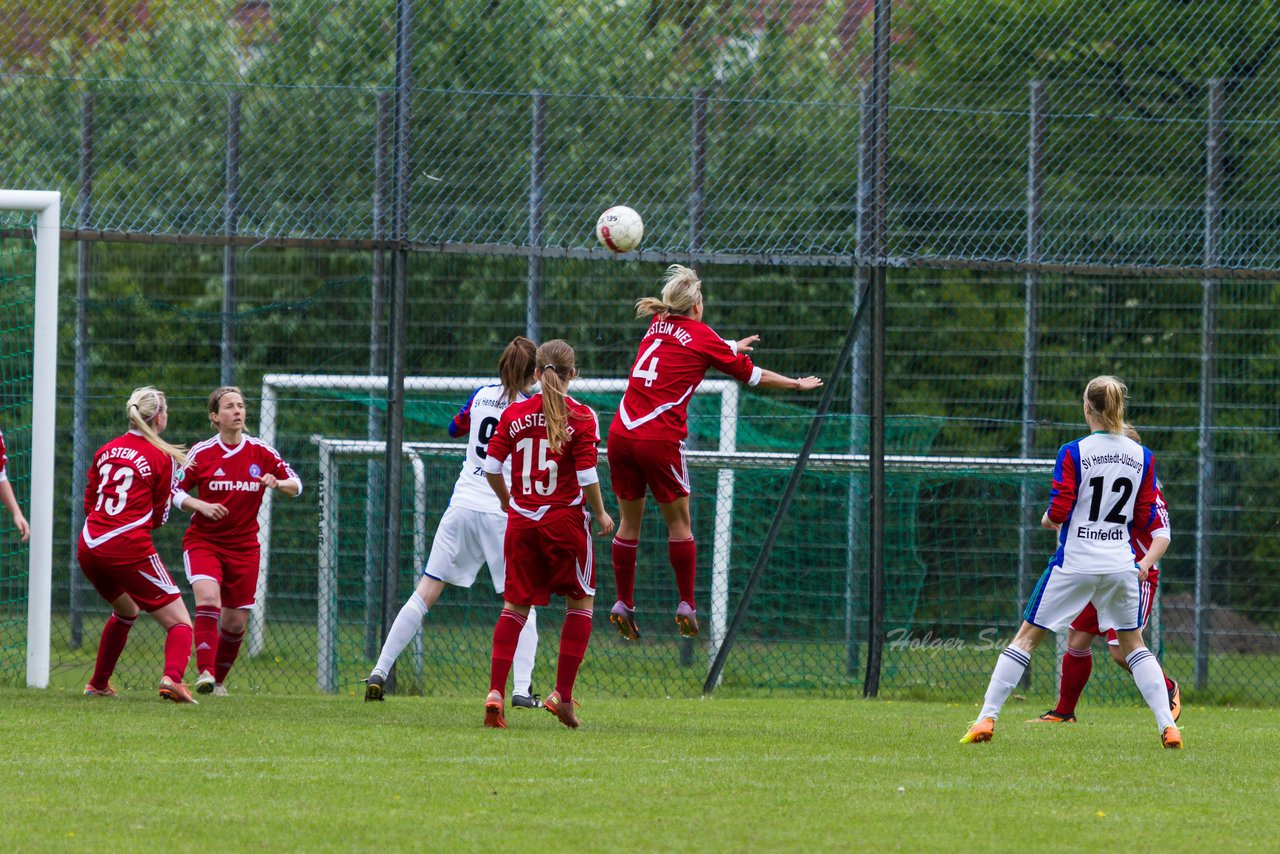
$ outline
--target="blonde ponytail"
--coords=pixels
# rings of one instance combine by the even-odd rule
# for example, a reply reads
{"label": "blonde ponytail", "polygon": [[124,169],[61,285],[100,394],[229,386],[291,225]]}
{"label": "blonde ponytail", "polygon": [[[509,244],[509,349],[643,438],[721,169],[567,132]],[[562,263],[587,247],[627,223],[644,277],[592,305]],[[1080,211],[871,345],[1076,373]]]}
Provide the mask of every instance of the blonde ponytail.
{"label": "blonde ponytail", "polygon": [[646,297],[636,300],[636,318],[663,314],[690,315],[696,306],[702,302],[701,282],[695,270],[674,263],[667,269],[660,298]]}
{"label": "blonde ponytail", "polygon": [[1102,375],[1091,380],[1085,389],[1085,400],[1092,415],[1096,418],[1106,432],[1114,434],[1122,434],[1125,426],[1125,403],[1128,391],[1123,381],[1117,377],[1109,375]]}
{"label": "blonde ponytail", "polygon": [[137,430],[154,446],[169,456],[180,466],[185,466],[188,461],[184,447],[171,444],[162,439],[151,425],[158,414],[166,409],[167,405],[165,395],[153,387],[145,386],[134,390],[128,399],[126,410],[130,425]]}
{"label": "blonde ponytail", "polygon": [[543,344],[538,348],[536,361],[542,371],[541,384],[542,407],[550,450],[558,454],[569,439],[567,398],[567,386],[575,371],[575,355],[569,344],[562,339],[554,339]]}

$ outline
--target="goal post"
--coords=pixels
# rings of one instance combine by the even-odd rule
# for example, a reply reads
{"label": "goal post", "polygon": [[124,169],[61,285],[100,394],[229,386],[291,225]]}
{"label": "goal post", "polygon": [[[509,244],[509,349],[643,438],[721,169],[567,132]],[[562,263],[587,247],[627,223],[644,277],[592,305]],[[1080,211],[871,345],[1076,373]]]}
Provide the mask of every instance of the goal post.
{"label": "goal post", "polygon": [[61,193],[52,191],[0,190],[0,211],[22,211],[36,214],[33,350],[30,524],[27,629],[26,681],[28,687],[47,688],[49,683],[52,597],[52,554],[57,351],[58,279]]}

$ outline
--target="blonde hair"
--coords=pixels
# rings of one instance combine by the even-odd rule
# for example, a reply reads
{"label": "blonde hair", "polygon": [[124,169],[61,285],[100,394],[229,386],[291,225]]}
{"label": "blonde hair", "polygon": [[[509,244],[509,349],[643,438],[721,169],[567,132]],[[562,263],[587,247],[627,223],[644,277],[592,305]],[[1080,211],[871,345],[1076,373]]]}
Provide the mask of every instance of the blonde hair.
{"label": "blonde hair", "polygon": [[169,456],[180,466],[185,466],[188,461],[184,446],[173,445],[163,440],[152,426],[154,420],[167,406],[165,395],[152,386],[136,388],[129,397],[126,408],[127,416],[132,427],[138,430],[148,442]]}
{"label": "blonde hair", "polygon": [[646,297],[636,300],[636,318],[664,314],[689,315],[702,302],[701,281],[696,272],[691,269],[678,264],[674,264],[667,268],[660,298]]}
{"label": "blonde hair", "polygon": [[1125,404],[1128,394],[1127,386],[1117,376],[1103,375],[1091,380],[1086,387],[1084,398],[1090,412],[1099,422],[1107,433],[1122,434],[1125,424]]}
{"label": "blonde hair", "polygon": [[531,385],[535,366],[537,347],[531,340],[523,336],[517,336],[506,347],[500,357],[498,364],[500,380],[503,386],[505,399],[509,403],[514,402],[520,392],[526,391]]}
{"label": "blonde hair", "polygon": [[554,339],[539,346],[536,353],[536,361],[542,370],[541,385],[542,407],[550,450],[558,454],[569,437],[568,423],[567,386],[575,371],[575,354],[570,345],[562,339]]}
{"label": "blonde hair", "polygon": [[240,396],[244,401],[244,395],[239,387],[231,386],[223,386],[216,389],[210,394],[209,401],[209,414],[214,415],[219,411],[221,398],[229,393],[234,393]]}
{"label": "blonde hair", "polygon": [[1127,422],[1124,422],[1122,432],[1124,436],[1141,445],[1141,438],[1139,433],[1133,425]]}

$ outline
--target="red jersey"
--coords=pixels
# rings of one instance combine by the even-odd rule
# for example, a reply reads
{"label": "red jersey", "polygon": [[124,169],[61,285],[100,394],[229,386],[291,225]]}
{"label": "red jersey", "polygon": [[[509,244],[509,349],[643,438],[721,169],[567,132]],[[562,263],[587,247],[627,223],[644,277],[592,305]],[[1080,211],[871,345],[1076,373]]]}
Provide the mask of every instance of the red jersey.
{"label": "red jersey", "polygon": [[[1170,526],[1167,505],[1158,481],[1155,486],[1156,495],[1153,514],[1147,519],[1136,519],[1130,531],[1130,539],[1136,557],[1140,559],[1150,550],[1154,538],[1158,535],[1166,539],[1170,539]],[[1150,570],[1148,579],[1153,583],[1157,583],[1159,570],[1157,565]]]}
{"label": "red jersey", "polygon": [[211,520],[199,513],[194,513],[184,538],[184,550],[199,544],[228,548],[258,546],[258,515],[265,489],[259,479],[265,474],[271,474],[279,480],[300,479],[274,448],[258,439],[242,434],[242,441],[234,446],[225,446],[217,435],[195,445],[188,454],[189,463],[179,474],[180,497],[198,491],[201,500],[224,505],[229,513],[221,520]]}
{"label": "red jersey", "polygon": [[754,385],[759,383],[761,372],[745,354],[738,354],[732,346],[701,321],[679,315],[660,315],[654,317],[642,341],[611,431],[620,430],[637,439],[680,441],[687,436],[687,411],[689,400],[709,368],[713,367],[739,381]]}
{"label": "red jersey", "polygon": [[8,480],[7,471],[7,450],[2,432],[0,432],[0,481]]}
{"label": "red jersey", "polygon": [[500,474],[505,461],[511,457],[511,481],[508,520],[511,527],[531,527],[548,523],[563,517],[569,512],[579,512],[584,499],[582,487],[598,482],[597,465],[599,436],[597,414],[589,407],[567,396],[569,438],[557,453],[550,450],[542,407],[542,396],[539,392],[526,400],[510,404],[503,412],[497,428],[487,445],[484,469],[487,474]]}
{"label": "red jersey", "polygon": [[152,444],[137,431],[131,430],[99,448],[89,472],[84,504],[86,520],[82,533],[84,544],[96,553],[109,557],[127,557],[134,554],[143,559],[153,550],[150,531],[167,521],[170,501],[176,482],[177,467],[173,458]]}

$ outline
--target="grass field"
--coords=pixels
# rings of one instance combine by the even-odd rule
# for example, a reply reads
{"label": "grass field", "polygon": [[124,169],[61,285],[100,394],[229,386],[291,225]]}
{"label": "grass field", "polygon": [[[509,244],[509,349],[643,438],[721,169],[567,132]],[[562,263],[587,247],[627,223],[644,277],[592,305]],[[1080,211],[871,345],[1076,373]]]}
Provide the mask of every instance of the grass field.
{"label": "grass field", "polygon": [[507,732],[482,729],[481,700],[393,698],[378,706],[347,697],[232,697],[179,708],[136,690],[116,700],[88,699],[66,691],[0,690],[0,821],[6,850],[112,850],[152,847],[182,850],[490,850],[522,846],[592,850],[1123,850],[1274,850],[1280,827],[1273,738],[1280,723],[1278,710],[1190,707],[1183,716],[1186,751],[1163,751],[1146,708],[1087,708],[1075,726],[1032,726],[1020,721],[1040,709],[1012,703],[990,745],[957,744],[975,708],[937,703],[836,700],[624,700],[585,695],[581,730],[568,731],[543,711],[511,712]]}

